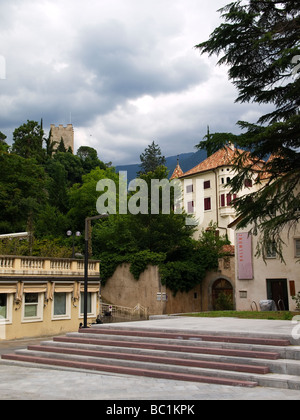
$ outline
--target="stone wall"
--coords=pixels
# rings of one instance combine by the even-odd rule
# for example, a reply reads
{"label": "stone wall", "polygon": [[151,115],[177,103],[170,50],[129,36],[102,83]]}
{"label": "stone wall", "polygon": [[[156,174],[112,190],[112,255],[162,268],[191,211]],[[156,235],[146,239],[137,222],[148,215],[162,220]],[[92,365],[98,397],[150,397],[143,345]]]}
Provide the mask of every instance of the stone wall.
{"label": "stone wall", "polygon": [[177,293],[175,297],[171,291],[161,284],[158,267],[149,266],[137,281],[130,272],[130,264],[123,264],[118,267],[114,274],[106,283],[102,288],[101,293],[104,300],[114,305],[129,307],[134,307],[139,304],[148,309],[148,315],[156,315],[182,313],[205,311],[212,310],[212,294],[214,283],[221,278],[227,280],[232,285],[233,291],[234,305],[235,303],[235,296],[234,273],[235,271],[234,256],[219,260],[219,270],[208,273],[202,283],[187,293]]}
{"label": "stone wall", "polygon": [[70,146],[73,152],[74,152],[74,133],[73,124],[68,124],[65,128],[63,125],[59,125],[57,128],[54,123],[50,125],[51,134],[51,138],[52,142],[56,142],[58,143],[55,148],[57,148],[61,142],[61,138],[63,138],[64,144],[67,151]]}

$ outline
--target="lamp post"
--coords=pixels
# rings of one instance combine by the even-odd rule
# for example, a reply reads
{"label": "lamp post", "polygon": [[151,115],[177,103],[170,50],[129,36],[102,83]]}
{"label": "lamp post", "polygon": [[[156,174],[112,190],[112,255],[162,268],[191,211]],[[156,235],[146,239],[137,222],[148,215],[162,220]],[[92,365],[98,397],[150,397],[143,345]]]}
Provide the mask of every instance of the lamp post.
{"label": "lamp post", "polygon": [[99,215],[91,217],[87,217],[85,220],[85,260],[84,281],[84,319],[83,328],[88,328],[87,322],[88,292],[88,263],[89,241],[89,224],[91,221],[109,217],[108,216],[108,214],[101,214],[103,215]]}
{"label": "lamp post", "polygon": [[67,231],[67,236],[70,237],[72,236],[73,239],[72,244],[72,257],[74,260],[75,256],[75,236],[78,237],[82,236],[81,235],[81,232],[77,231],[74,235],[73,232],[70,230]]}

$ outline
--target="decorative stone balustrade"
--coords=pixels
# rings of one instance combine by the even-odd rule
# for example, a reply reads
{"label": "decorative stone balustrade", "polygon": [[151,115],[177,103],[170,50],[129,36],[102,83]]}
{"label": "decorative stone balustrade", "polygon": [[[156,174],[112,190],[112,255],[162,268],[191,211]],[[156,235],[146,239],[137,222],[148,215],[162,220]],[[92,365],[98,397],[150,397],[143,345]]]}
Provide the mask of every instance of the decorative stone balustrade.
{"label": "decorative stone balustrade", "polygon": [[[38,257],[8,256],[0,256],[0,276],[16,276],[25,275],[43,276],[60,275],[66,277],[72,277],[76,276],[81,277],[84,275],[84,267],[85,265],[83,260],[69,259],[44,258]],[[89,261],[88,266],[88,270],[89,276],[95,276],[99,277],[100,267],[100,261]]]}

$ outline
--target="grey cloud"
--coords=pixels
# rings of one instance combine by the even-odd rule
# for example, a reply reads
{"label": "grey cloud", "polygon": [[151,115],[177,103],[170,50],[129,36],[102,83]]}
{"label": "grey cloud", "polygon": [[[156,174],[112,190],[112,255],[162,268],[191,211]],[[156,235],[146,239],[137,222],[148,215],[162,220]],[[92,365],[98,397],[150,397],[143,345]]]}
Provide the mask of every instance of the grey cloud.
{"label": "grey cloud", "polygon": [[[0,35],[1,39],[0,54],[5,56],[7,65],[7,80],[0,80],[0,129],[10,138],[13,130],[29,119],[38,121],[43,118],[45,130],[52,124],[67,124],[72,119],[75,129],[75,139],[77,147],[87,143],[96,148],[104,161],[112,160],[115,164],[134,163],[147,145],[154,140],[158,142],[165,155],[191,151],[204,134],[208,123],[214,131],[233,131],[238,117],[252,108],[247,106],[239,108],[234,102],[233,90],[226,83],[213,86],[213,63],[202,57],[193,49],[194,45],[206,39],[217,23],[217,9],[226,3],[222,0],[152,0],[115,0],[111,2],[104,0],[63,0],[0,0]],[[146,95],[152,98],[154,106],[147,112],[134,103]],[[204,85],[203,92],[207,92],[207,86],[212,86],[208,93],[203,94],[199,87]],[[194,92],[200,92],[197,101]]]}

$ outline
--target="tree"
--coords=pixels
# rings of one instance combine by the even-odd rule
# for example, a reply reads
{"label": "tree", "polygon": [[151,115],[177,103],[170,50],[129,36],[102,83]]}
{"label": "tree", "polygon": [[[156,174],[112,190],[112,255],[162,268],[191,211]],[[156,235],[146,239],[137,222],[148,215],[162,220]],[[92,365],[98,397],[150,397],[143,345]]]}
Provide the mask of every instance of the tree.
{"label": "tree", "polygon": [[141,168],[140,174],[145,174],[149,172],[154,172],[157,167],[162,166],[166,164],[166,160],[164,156],[162,156],[160,147],[154,143],[154,141],[153,140],[152,144],[147,147],[144,152],[140,155],[141,165],[140,164]]}
{"label": "tree", "polygon": [[72,153],[62,152],[57,151],[53,156],[53,161],[56,162],[60,163],[64,168],[67,176],[67,187],[71,187],[72,185],[77,183],[81,183],[84,172],[82,167],[82,163],[78,156],[73,155]]}
{"label": "tree", "polygon": [[0,152],[7,152],[9,148],[9,147],[6,142],[5,139],[6,141],[7,136],[1,132],[0,133]]}
{"label": "tree", "polygon": [[47,203],[46,180],[46,175],[44,169],[33,159],[26,159],[13,154],[0,154],[0,206],[1,210],[0,215],[0,231],[6,233],[26,231],[28,223],[32,224],[38,217],[39,211]]}
{"label": "tree", "polygon": [[[118,191],[119,178],[113,169],[109,169],[103,170],[98,167],[90,172],[91,173],[82,176],[82,182],[73,185],[69,190],[69,200],[70,210],[68,214],[69,217],[72,222],[72,229],[83,230],[85,226],[85,218],[96,215],[97,213],[97,200],[101,194],[97,190],[96,188],[99,181],[109,179],[115,183],[116,187],[116,191]],[[78,160],[80,159],[76,156]]]}
{"label": "tree", "polygon": [[236,143],[246,151],[237,156],[236,163],[237,175],[231,182],[233,192],[238,192],[251,171],[255,168],[260,160],[271,157],[263,169],[265,180],[262,184],[262,176],[257,177],[258,192],[239,198],[235,203],[240,221],[238,225],[239,229],[253,223],[253,233],[263,232],[263,239],[258,250],[264,254],[270,243],[276,243],[277,250],[281,255],[281,231],[286,228],[290,229],[299,222],[300,194],[299,190],[300,168],[300,117],[299,113],[300,101],[300,80],[295,71],[295,58],[300,54],[300,18],[299,1],[259,0],[249,0],[230,3],[221,10],[225,22],[215,29],[208,40],[196,46],[202,53],[222,55],[217,63],[229,65],[229,77],[237,88],[238,92],[237,102],[243,103],[252,101],[261,104],[268,104],[272,109],[255,123],[239,121],[239,125],[244,132],[236,138]]}
{"label": "tree", "polygon": [[46,154],[47,158],[52,158],[52,156],[55,150],[55,146],[59,143],[55,141],[52,141],[52,134],[50,129],[50,131],[47,139],[45,139],[46,147]]}
{"label": "tree", "polygon": [[61,137],[60,143],[59,144],[56,150],[56,152],[61,153],[66,153],[67,151],[66,147],[65,146],[63,138]]}
{"label": "tree", "polygon": [[77,150],[77,155],[80,159],[85,173],[89,173],[90,172],[97,167],[100,167],[100,169],[106,169],[106,165],[101,161],[98,159],[98,155],[96,150],[93,148],[86,146],[82,146]]}
{"label": "tree", "polygon": [[62,212],[66,212],[68,209],[68,198],[67,177],[68,175],[64,165],[57,160],[53,159],[49,159],[45,165],[45,169],[48,176],[47,181],[48,201],[50,205],[55,207]]}
{"label": "tree", "polygon": [[210,133],[209,128],[207,133],[204,137],[205,140],[200,142],[196,147],[200,150],[206,150],[207,152],[207,157],[211,156],[213,154],[223,147],[226,144],[230,142],[232,143],[236,143],[238,136],[231,133]]}
{"label": "tree", "polygon": [[[148,186],[148,212],[136,214],[122,214],[110,215],[108,219],[95,224],[93,231],[93,248],[102,262],[101,278],[104,284],[112,275],[119,264],[130,263],[130,270],[134,277],[138,280],[141,273],[150,265],[155,265],[159,266],[162,282],[175,294],[179,291],[185,292],[191,290],[202,281],[208,271],[218,268],[218,259],[220,255],[220,244],[227,243],[226,239],[219,239],[215,234],[215,227],[212,227],[211,232],[203,234],[200,241],[196,241],[192,238],[195,228],[186,225],[186,216],[182,214],[174,214],[171,204],[170,214],[151,214],[151,197],[150,188],[152,180],[168,180],[168,172],[166,167],[160,166],[153,171],[140,176]],[[129,203],[132,197],[129,193],[128,197]]]}
{"label": "tree", "polygon": [[41,126],[36,122],[27,120],[27,123],[14,130],[13,135],[13,141],[12,152],[24,158],[34,158],[40,163],[44,160],[45,154],[43,147],[43,140],[44,132]]}

